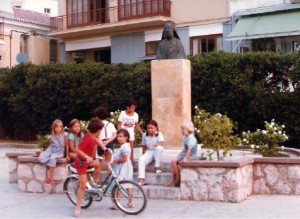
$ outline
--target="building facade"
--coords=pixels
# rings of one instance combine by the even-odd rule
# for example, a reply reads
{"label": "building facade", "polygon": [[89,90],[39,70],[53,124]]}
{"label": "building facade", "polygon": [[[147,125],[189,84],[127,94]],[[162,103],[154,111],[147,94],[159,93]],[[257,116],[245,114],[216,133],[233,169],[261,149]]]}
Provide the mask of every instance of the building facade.
{"label": "building facade", "polygon": [[24,62],[31,62],[35,64],[41,64],[48,63],[51,61],[57,61],[57,41],[48,37],[48,34],[50,30],[50,16],[46,13],[40,13],[30,10],[23,9],[28,4],[29,0],[19,1],[21,7],[12,7],[12,2],[16,3],[17,1],[1,0],[0,17],[0,67],[12,67],[17,64]]}
{"label": "building facade", "polygon": [[78,62],[95,61],[101,61],[107,63],[132,63],[155,58],[156,53],[159,42],[162,36],[164,22],[168,20],[173,20],[177,26],[177,30],[185,49],[186,54],[191,54],[206,53],[215,50],[223,50],[223,23],[230,19],[228,0],[160,0],[64,0],[59,2],[59,16],[51,19],[51,31],[49,36],[58,38],[59,44],[60,62],[65,62],[74,61]]}

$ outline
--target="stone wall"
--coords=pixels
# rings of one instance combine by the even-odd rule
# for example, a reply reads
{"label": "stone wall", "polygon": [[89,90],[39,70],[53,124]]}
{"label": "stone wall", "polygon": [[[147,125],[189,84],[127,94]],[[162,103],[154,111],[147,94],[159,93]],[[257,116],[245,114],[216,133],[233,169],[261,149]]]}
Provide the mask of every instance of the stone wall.
{"label": "stone wall", "polygon": [[252,167],[253,159],[249,158],[244,158],[242,163],[238,161],[236,162],[207,162],[191,161],[181,170],[181,183],[180,187],[181,193],[181,198],[185,200],[212,201],[240,202],[246,199],[252,192],[252,185],[253,171]]}
{"label": "stone wall", "polygon": [[[41,193],[46,191],[44,185],[47,175],[47,167],[39,162],[37,157],[31,154],[24,155],[24,153],[9,153],[5,155],[9,158],[9,183],[18,183],[18,186],[21,191],[26,192]],[[57,165],[55,169],[54,175],[51,186],[51,193],[63,193],[63,183],[67,176],[68,172],[66,169],[67,162],[65,158],[60,158],[58,161]]]}
{"label": "stone wall", "polygon": [[296,195],[300,195],[300,160],[296,158],[256,158],[253,167],[253,194],[275,194]]}

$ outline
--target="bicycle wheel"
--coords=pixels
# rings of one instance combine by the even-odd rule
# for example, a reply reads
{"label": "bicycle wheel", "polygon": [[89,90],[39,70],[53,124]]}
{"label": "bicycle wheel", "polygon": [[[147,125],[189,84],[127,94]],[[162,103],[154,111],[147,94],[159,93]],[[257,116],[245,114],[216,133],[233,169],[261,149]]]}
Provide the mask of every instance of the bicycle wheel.
{"label": "bicycle wheel", "polygon": [[[136,215],[142,212],[145,208],[147,204],[147,199],[145,194],[141,186],[138,184],[132,181],[128,180],[122,180],[112,188],[112,199],[113,201],[120,210],[127,214],[134,215]],[[130,204],[133,203],[133,205]]]}
{"label": "bicycle wheel", "polygon": [[[71,202],[75,205],[77,204],[77,193],[79,186],[79,179],[75,177],[68,177],[65,181],[63,186],[64,190],[64,191]],[[86,193],[85,192],[81,208],[85,209],[86,208],[87,208],[92,204],[93,200],[93,198],[91,197]]]}

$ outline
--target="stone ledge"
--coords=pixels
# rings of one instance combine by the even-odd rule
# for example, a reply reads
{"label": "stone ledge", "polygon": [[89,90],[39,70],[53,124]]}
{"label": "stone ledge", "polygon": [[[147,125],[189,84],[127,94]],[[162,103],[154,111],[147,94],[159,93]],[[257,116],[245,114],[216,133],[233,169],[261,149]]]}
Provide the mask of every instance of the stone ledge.
{"label": "stone ledge", "polygon": [[300,164],[300,158],[287,158],[271,157],[263,157],[261,158],[254,158],[254,163],[263,163],[280,164]]}
{"label": "stone ledge", "polygon": [[0,143],[0,147],[16,148],[25,148],[32,149],[30,148],[34,149],[38,149],[38,145],[37,144],[23,143]]}
{"label": "stone ledge", "polygon": [[217,167],[228,168],[226,167],[233,168],[237,168],[245,166],[254,162],[254,159],[252,158],[247,158],[243,157],[241,158],[233,159],[222,161],[211,161],[195,160],[189,161],[185,164],[181,164],[182,167]]}
{"label": "stone ledge", "polygon": [[[40,163],[37,156],[35,154],[34,156],[30,155],[24,155],[22,156],[18,156],[18,159],[20,163]],[[63,164],[68,163],[67,159],[65,158],[60,158],[57,160],[57,164]]]}
{"label": "stone ledge", "polygon": [[6,157],[11,158],[16,158],[20,156],[29,155],[35,155],[35,154],[34,152],[24,151],[22,152],[9,152],[5,154]]}

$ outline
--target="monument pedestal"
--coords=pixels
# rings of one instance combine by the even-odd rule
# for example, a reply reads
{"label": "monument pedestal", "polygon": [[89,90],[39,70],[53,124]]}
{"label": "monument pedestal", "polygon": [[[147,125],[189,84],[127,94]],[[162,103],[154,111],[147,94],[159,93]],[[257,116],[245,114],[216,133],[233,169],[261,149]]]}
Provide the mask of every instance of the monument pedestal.
{"label": "monument pedestal", "polygon": [[180,126],[184,120],[191,120],[191,64],[189,60],[183,59],[169,59],[167,60],[157,60],[151,61],[151,76],[152,98],[152,118],[158,122],[159,130],[163,133],[165,140],[164,146],[182,146],[182,136]]}

